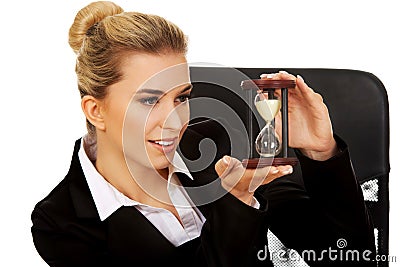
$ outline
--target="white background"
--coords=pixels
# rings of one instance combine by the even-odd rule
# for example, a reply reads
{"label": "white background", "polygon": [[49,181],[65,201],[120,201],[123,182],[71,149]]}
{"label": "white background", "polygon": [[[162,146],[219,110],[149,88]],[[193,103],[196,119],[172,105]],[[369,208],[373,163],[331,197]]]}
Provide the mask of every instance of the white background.
{"label": "white background", "polygon": [[[148,1],[115,1],[127,11],[138,11],[152,13],[163,16],[179,25],[190,38],[188,62],[209,62],[235,67],[313,67],[357,69],[373,73],[383,82],[387,90],[390,104],[391,148],[390,156],[391,164],[390,186],[391,200],[390,225],[390,254],[395,255],[400,263],[400,239],[399,220],[400,207],[399,188],[400,161],[399,140],[400,133],[399,106],[400,83],[398,74],[400,57],[399,28],[400,24],[398,4],[394,1],[277,1]],[[90,1],[54,1],[15,1],[3,2],[0,20],[1,33],[1,99],[0,103],[1,127],[0,203],[1,207],[0,234],[0,266],[46,266],[33,247],[30,231],[30,213],[36,202],[44,197],[63,177],[68,169],[74,141],[86,132],[84,120],[81,112],[74,70],[75,57],[67,42],[67,33],[77,11]]]}

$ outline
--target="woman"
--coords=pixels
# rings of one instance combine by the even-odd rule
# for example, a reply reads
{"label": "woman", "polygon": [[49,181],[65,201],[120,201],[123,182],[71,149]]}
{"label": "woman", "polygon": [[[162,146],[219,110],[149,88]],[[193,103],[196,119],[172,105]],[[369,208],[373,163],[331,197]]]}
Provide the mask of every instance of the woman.
{"label": "woman", "polygon": [[[278,178],[293,172],[291,165],[253,170],[243,168],[237,159],[228,156],[220,157],[230,151],[218,151],[216,160],[203,170],[189,170],[176,150],[179,145],[195,148],[202,134],[188,128],[189,109],[188,104],[191,88],[186,58],[187,42],[185,35],[177,26],[158,16],[124,11],[112,2],[93,2],[79,11],[69,33],[69,44],[77,55],[76,69],[82,109],[87,119],[88,134],[76,142],[69,172],[61,183],[45,198],[36,205],[32,214],[32,232],[34,243],[39,253],[50,266],[153,266],[163,264],[178,266],[271,266],[272,257],[266,260],[259,256],[267,244],[267,230],[271,229],[287,246],[299,251],[314,250],[318,253],[335,245],[340,237],[349,241],[349,248],[374,251],[372,228],[360,189],[354,176],[345,143],[333,135],[328,111],[320,96],[307,86],[302,78],[284,72],[266,75],[264,79],[296,79],[296,87],[290,95],[290,125],[291,129],[290,146],[296,148],[305,181],[305,190]],[[332,264],[336,266],[345,263],[322,257],[307,262],[313,266]],[[361,262],[350,261],[344,264],[356,264]]]}

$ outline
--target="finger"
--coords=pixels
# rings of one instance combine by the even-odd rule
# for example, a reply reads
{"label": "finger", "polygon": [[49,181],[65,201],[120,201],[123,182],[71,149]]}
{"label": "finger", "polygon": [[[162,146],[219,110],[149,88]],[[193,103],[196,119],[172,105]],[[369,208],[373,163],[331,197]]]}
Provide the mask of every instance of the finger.
{"label": "finger", "polygon": [[[308,86],[301,77],[299,74],[296,78],[294,75],[282,71],[275,77],[280,77],[280,79],[288,79],[293,80],[297,83],[296,84],[295,88],[287,90],[288,94],[288,103],[290,107],[290,102],[296,102],[305,98],[307,93],[308,94],[313,93],[312,89],[308,87]],[[275,90],[274,93],[278,98],[281,98],[282,92],[281,90]]]}
{"label": "finger", "polygon": [[[242,177],[251,177],[253,170],[251,170],[249,174],[245,175],[246,170],[238,159],[229,156],[225,156],[217,162],[215,166],[216,171],[221,180],[221,185],[228,191],[232,190],[233,188],[238,186],[238,183],[242,180]],[[241,183],[238,188],[243,187],[239,190],[247,190],[250,179]]]}
{"label": "finger", "polygon": [[271,172],[271,168],[274,168],[274,173],[278,172],[277,171],[276,168],[269,166],[266,167],[255,169],[254,173],[249,185],[249,189],[248,187],[249,192],[253,192],[261,185],[262,185],[265,180]]}
{"label": "finger", "polygon": [[269,178],[276,178],[280,176],[279,174],[280,170],[275,166],[266,166],[266,167],[254,169],[253,176],[252,174],[252,179],[249,186],[249,192],[253,192],[254,191],[262,184],[264,184],[264,181]]}
{"label": "finger", "polygon": [[258,174],[254,176],[249,186],[249,192],[254,192],[259,186],[267,184],[279,178],[289,174],[293,172],[293,167],[290,165],[286,165],[282,166],[276,166],[278,167],[273,166],[257,169],[259,170]]}
{"label": "finger", "polygon": [[285,79],[294,80],[297,78],[294,75],[282,70],[277,73],[271,73],[261,74],[260,77],[262,79],[282,80],[287,80]]}
{"label": "finger", "polygon": [[296,85],[303,96],[310,97],[308,96],[313,96],[313,94],[315,94],[314,90],[307,85],[304,80],[302,76],[301,75],[297,75],[296,81]]}
{"label": "finger", "polygon": [[278,73],[264,73],[266,74],[261,74],[260,77],[262,79],[274,79],[277,74]]}
{"label": "finger", "polygon": [[278,137],[281,142],[282,140],[281,138],[282,134],[281,136],[282,130],[282,125],[281,120],[282,122],[281,114],[280,110],[276,116],[275,117],[275,121],[274,119],[275,126],[274,126],[276,134]]}
{"label": "finger", "polygon": [[293,171],[293,167],[290,165],[280,165],[282,166],[277,166],[278,172],[275,174],[287,175],[292,173]]}
{"label": "finger", "polygon": [[301,75],[297,75],[296,80],[296,84],[299,89],[302,93],[307,94],[312,93],[313,91],[305,82],[302,76]]}
{"label": "finger", "polygon": [[[262,185],[267,184],[281,177],[291,174],[293,171],[293,167],[290,165],[286,165],[282,166],[272,167],[270,171],[269,175],[266,178],[263,182]],[[276,168],[274,169],[272,169],[272,168]]]}
{"label": "finger", "polygon": [[[308,105],[315,104],[320,104],[320,101],[322,101],[322,97],[306,84],[303,78],[299,75],[295,76],[284,71],[280,71],[279,73],[275,75],[273,79],[278,79],[276,78],[285,79],[290,79],[295,80],[297,86],[293,89],[288,90],[288,104],[290,108],[292,102],[294,103],[300,101],[304,103],[304,99],[309,102]],[[282,94],[281,90],[275,90],[273,94],[280,99]]]}
{"label": "finger", "polygon": [[[283,70],[282,70],[277,73],[269,73],[261,74],[260,77],[262,79],[281,80],[296,80],[296,78],[294,75],[287,72]],[[275,90],[276,95],[279,96],[280,96],[280,90]]]}
{"label": "finger", "polygon": [[302,77],[303,76],[297,75],[296,84],[299,89],[299,90],[309,103],[311,106],[317,105],[319,106],[323,100],[322,96],[314,91],[314,90],[307,85]]}
{"label": "finger", "polygon": [[282,166],[268,166],[263,168],[259,168],[254,171],[253,177],[249,185],[249,192],[253,192],[260,186],[264,184],[267,184],[278,178],[292,173],[294,168],[290,165],[284,165]]}
{"label": "finger", "polygon": [[223,176],[226,172],[228,168],[230,159],[226,156],[224,156],[224,157],[217,161],[217,163],[215,165],[215,170],[217,173],[219,177]]}
{"label": "finger", "polygon": [[294,80],[297,78],[294,75],[287,72],[283,70],[279,71],[279,72],[277,76],[280,78],[278,79],[285,79]]}

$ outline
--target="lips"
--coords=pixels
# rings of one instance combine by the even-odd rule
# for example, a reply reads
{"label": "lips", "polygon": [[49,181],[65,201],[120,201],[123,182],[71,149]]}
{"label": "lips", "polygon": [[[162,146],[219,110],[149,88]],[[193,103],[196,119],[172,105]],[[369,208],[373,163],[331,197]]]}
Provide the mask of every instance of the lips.
{"label": "lips", "polygon": [[160,151],[164,153],[169,153],[175,150],[176,145],[178,138],[174,137],[176,138],[166,138],[155,140],[148,140],[149,143],[155,148]]}
{"label": "lips", "polygon": [[154,141],[154,143],[164,146],[169,146],[173,144],[175,142],[171,141],[166,141],[162,140],[160,141]]}

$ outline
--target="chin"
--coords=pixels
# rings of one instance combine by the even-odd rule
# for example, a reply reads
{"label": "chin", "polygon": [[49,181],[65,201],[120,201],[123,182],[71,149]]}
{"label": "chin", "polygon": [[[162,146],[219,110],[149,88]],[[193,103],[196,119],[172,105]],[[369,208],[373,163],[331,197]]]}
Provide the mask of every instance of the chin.
{"label": "chin", "polygon": [[151,166],[153,169],[160,170],[167,168],[172,164],[173,155],[172,157],[168,157],[164,155],[165,156],[160,156],[152,158],[150,158]]}
{"label": "chin", "polygon": [[145,172],[150,171],[151,174],[154,170],[158,171],[160,170],[167,169],[172,163],[165,156],[163,157],[158,156],[157,158],[151,158],[153,157],[138,159],[139,158],[131,159],[127,158],[127,161],[128,167],[131,171],[135,172],[135,170],[138,171],[140,170],[140,172],[145,171]]}
{"label": "chin", "polygon": [[151,146],[147,148],[147,155],[146,157],[151,167],[158,170],[168,168],[172,163],[176,150],[177,149],[173,149],[167,152],[159,149],[153,149],[155,148]]}

